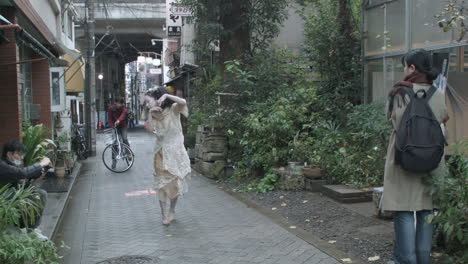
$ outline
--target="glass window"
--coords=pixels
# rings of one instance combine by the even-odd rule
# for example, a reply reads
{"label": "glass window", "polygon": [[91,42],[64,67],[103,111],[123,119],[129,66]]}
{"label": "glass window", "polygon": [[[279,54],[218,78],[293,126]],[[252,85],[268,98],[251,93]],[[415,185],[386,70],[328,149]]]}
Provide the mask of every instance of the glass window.
{"label": "glass window", "polygon": [[[32,67],[31,63],[20,63],[19,83],[21,94],[21,114],[22,120],[31,120],[31,106],[33,102],[32,91]],[[31,58],[29,49],[23,46],[19,46],[19,60],[22,61],[27,60]]]}
{"label": "glass window", "polygon": [[[366,65],[366,70],[365,81],[367,85],[368,94],[367,99],[369,101],[374,101],[379,100],[386,97],[388,93],[395,83],[403,79],[403,67],[400,61],[400,56],[399,56],[382,59],[375,60],[369,61]],[[384,75],[385,70],[386,74]]]}
{"label": "glass window", "polygon": [[53,72],[51,73],[52,77],[52,104],[55,105],[60,105],[60,92],[59,77],[59,72]]}
{"label": "glass window", "polygon": [[436,24],[439,19],[434,16],[441,13],[446,5],[446,1],[434,0],[429,1],[425,0],[413,0],[412,15],[412,48],[419,48],[436,45],[450,43],[452,39],[452,32],[443,32]]}
{"label": "glass window", "polygon": [[64,68],[58,67],[51,67],[50,70],[50,76],[51,98],[51,107],[52,112],[59,112],[64,110],[65,108],[65,98],[64,79],[63,75],[64,71]]}
{"label": "glass window", "polygon": [[67,18],[67,22],[68,30],[67,34],[70,39],[73,40],[73,16],[71,12],[68,12]]}
{"label": "glass window", "polygon": [[381,54],[386,51],[391,52],[403,50],[405,46],[405,0],[399,0],[381,6],[370,9],[366,11],[366,23],[367,37],[365,43],[366,56]]}

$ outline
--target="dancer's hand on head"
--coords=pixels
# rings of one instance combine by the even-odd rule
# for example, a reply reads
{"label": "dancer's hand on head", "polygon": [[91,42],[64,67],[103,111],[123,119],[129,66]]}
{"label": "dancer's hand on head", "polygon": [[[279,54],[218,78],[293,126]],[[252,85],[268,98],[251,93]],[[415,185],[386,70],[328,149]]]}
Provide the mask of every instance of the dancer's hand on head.
{"label": "dancer's hand on head", "polygon": [[162,104],[164,101],[165,99],[166,101],[167,95],[168,94],[163,94],[158,100],[158,104],[161,105],[162,105]]}

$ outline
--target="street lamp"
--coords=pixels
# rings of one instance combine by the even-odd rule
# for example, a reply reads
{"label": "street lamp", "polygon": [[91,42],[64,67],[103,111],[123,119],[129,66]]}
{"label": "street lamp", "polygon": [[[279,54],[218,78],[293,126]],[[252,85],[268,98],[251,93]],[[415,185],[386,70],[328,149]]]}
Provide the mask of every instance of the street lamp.
{"label": "street lamp", "polygon": [[104,78],[103,74],[98,74],[98,78],[99,80],[103,80],[103,76]]}

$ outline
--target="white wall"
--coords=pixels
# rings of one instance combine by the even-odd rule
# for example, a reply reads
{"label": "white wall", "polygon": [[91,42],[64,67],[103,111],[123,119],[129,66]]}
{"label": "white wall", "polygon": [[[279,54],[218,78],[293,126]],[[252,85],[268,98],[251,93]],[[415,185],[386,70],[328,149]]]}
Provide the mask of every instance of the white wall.
{"label": "white wall", "polygon": [[191,47],[193,40],[195,37],[195,28],[194,24],[184,24],[182,28],[181,49],[181,55],[180,64],[182,65],[187,63],[194,64],[195,64],[195,57]]}
{"label": "white wall", "polygon": [[287,19],[280,28],[280,33],[274,41],[274,45],[280,48],[287,48],[294,52],[300,53],[301,47],[304,40],[304,27],[305,23],[301,16],[296,11],[299,7],[297,4],[291,3],[288,10],[288,17]]}
{"label": "white wall", "polygon": [[60,10],[60,4],[58,0],[29,0],[34,9],[40,16],[46,25],[53,35],[57,38],[61,38]]}

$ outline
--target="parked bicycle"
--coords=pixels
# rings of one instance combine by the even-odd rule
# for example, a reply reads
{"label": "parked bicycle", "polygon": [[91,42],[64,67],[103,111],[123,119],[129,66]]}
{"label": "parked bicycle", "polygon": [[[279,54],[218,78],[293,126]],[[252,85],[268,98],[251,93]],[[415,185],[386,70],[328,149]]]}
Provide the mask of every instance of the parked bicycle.
{"label": "parked bicycle", "polygon": [[106,146],[103,152],[102,157],[103,162],[106,168],[114,172],[120,173],[124,172],[128,170],[133,166],[134,160],[134,153],[127,144],[123,143],[121,138],[118,134],[116,128],[110,128],[103,131],[106,135]]}
{"label": "parked bicycle", "polygon": [[72,146],[72,150],[77,156],[80,160],[83,160],[87,158],[87,151],[85,139],[83,131],[83,125],[76,124],[72,124],[72,136],[71,140]]}

